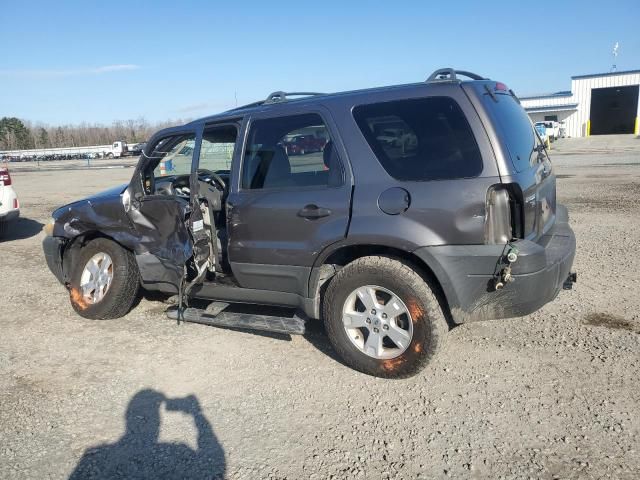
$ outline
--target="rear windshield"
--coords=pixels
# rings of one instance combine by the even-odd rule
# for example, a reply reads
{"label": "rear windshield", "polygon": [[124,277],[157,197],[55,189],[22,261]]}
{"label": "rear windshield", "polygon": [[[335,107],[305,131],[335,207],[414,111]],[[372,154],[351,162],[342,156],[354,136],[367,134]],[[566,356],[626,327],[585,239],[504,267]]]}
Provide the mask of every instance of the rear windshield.
{"label": "rear windshield", "polygon": [[475,177],[481,173],[483,166],[482,158],[474,136],[464,114],[456,102],[451,97],[429,97],[356,106],[353,111],[354,118],[367,141],[384,169],[393,177],[402,181],[423,181]]}
{"label": "rear windshield", "polygon": [[523,108],[512,95],[496,94],[494,100],[488,95],[484,96],[487,107],[499,129],[504,142],[508,150],[516,172],[520,172],[529,168],[534,164],[537,157],[536,147],[539,141],[528,115]]}

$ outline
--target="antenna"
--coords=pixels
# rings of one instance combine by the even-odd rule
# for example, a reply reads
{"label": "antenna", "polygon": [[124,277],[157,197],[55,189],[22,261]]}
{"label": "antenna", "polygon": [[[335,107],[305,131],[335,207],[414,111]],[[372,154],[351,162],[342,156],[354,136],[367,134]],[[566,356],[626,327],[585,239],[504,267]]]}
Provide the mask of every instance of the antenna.
{"label": "antenna", "polygon": [[616,62],[618,54],[619,54],[619,42],[616,42],[614,45],[612,53],[613,57],[613,63],[612,67],[611,72],[615,72],[617,68]]}

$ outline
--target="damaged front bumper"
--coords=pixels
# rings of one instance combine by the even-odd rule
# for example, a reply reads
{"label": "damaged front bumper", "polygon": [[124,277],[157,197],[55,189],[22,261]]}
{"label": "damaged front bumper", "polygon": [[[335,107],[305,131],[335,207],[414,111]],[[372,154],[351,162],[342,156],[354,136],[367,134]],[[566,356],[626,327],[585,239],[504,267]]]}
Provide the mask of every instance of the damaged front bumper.
{"label": "damaged front bumper", "polygon": [[517,317],[530,314],[554,299],[562,288],[566,289],[576,278],[572,268],[576,247],[575,235],[568,223],[568,214],[565,207],[558,205],[555,225],[537,242],[522,240],[513,243],[518,249],[518,258],[511,266],[512,281],[499,290],[495,288],[496,261],[504,255],[504,245],[461,245],[425,247],[414,252],[429,265],[435,265],[434,272],[445,293],[453,319],[457,323],[480,320]]}
{"label": "damaged front bumper", "polygon": [[48,267],[61,284],[65,284],[65,279],[63,269],[62,255],[67,241],[65,238],[50,236],[46,236],[43,241],[43,250]]}

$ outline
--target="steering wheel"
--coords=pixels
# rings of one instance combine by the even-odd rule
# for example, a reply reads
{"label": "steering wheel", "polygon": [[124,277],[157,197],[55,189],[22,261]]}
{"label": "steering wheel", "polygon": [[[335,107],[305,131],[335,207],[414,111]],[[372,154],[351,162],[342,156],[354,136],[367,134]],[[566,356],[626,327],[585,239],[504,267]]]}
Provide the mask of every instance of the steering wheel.
{"label": "steering wheel", "polygon": [[223,192],[227,191],[226,190],[226,184],[224,180],[216,173],[208,169],[198,169],[198,178],[200,179],[202,176],[211,178],[219,189]]}

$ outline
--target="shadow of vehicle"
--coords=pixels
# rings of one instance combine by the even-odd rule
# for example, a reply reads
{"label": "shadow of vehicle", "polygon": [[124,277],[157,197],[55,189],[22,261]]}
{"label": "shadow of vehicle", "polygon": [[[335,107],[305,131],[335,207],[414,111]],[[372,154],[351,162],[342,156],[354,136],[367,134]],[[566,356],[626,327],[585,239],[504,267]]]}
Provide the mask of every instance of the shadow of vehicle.
{"label": "shadow of vehicle", "polygon": [[312,346],[336,362],[344,366],[348,366],[344,362],[338,355],[331,344],[328,337],[322,320],[307,320],[306,325],[306,331],[304,337]]}
{"label": "shadow of vehicle", "polygon": [[[116,443],[99,445],[87,449],[69,478],[73,480],[118,478],[135,479],[164,479],[168,478],[213,479],[223,478],[226,468],[224,452],[217,440],[210,424],[202,412],[197,398],[192,395],[182,398],[168,398],[160,392],[149,389],[138,391],[129,402],[126,413],[126,432]],[[160,408],[163,404],[167,410],[181,412],[192,417],[197,430],[197,451],[183,443],[162,443],[158,441],[161,427]]]}
{"label": "shadow of vehicle", "polygon": [[6,241],[27,239],[36,235],[42,230],[44,224],[41,223],[35,220],[23,217],[19,217],[19,218],[9,222],[4,227],[4,231],[0,227],[0,241]]}

